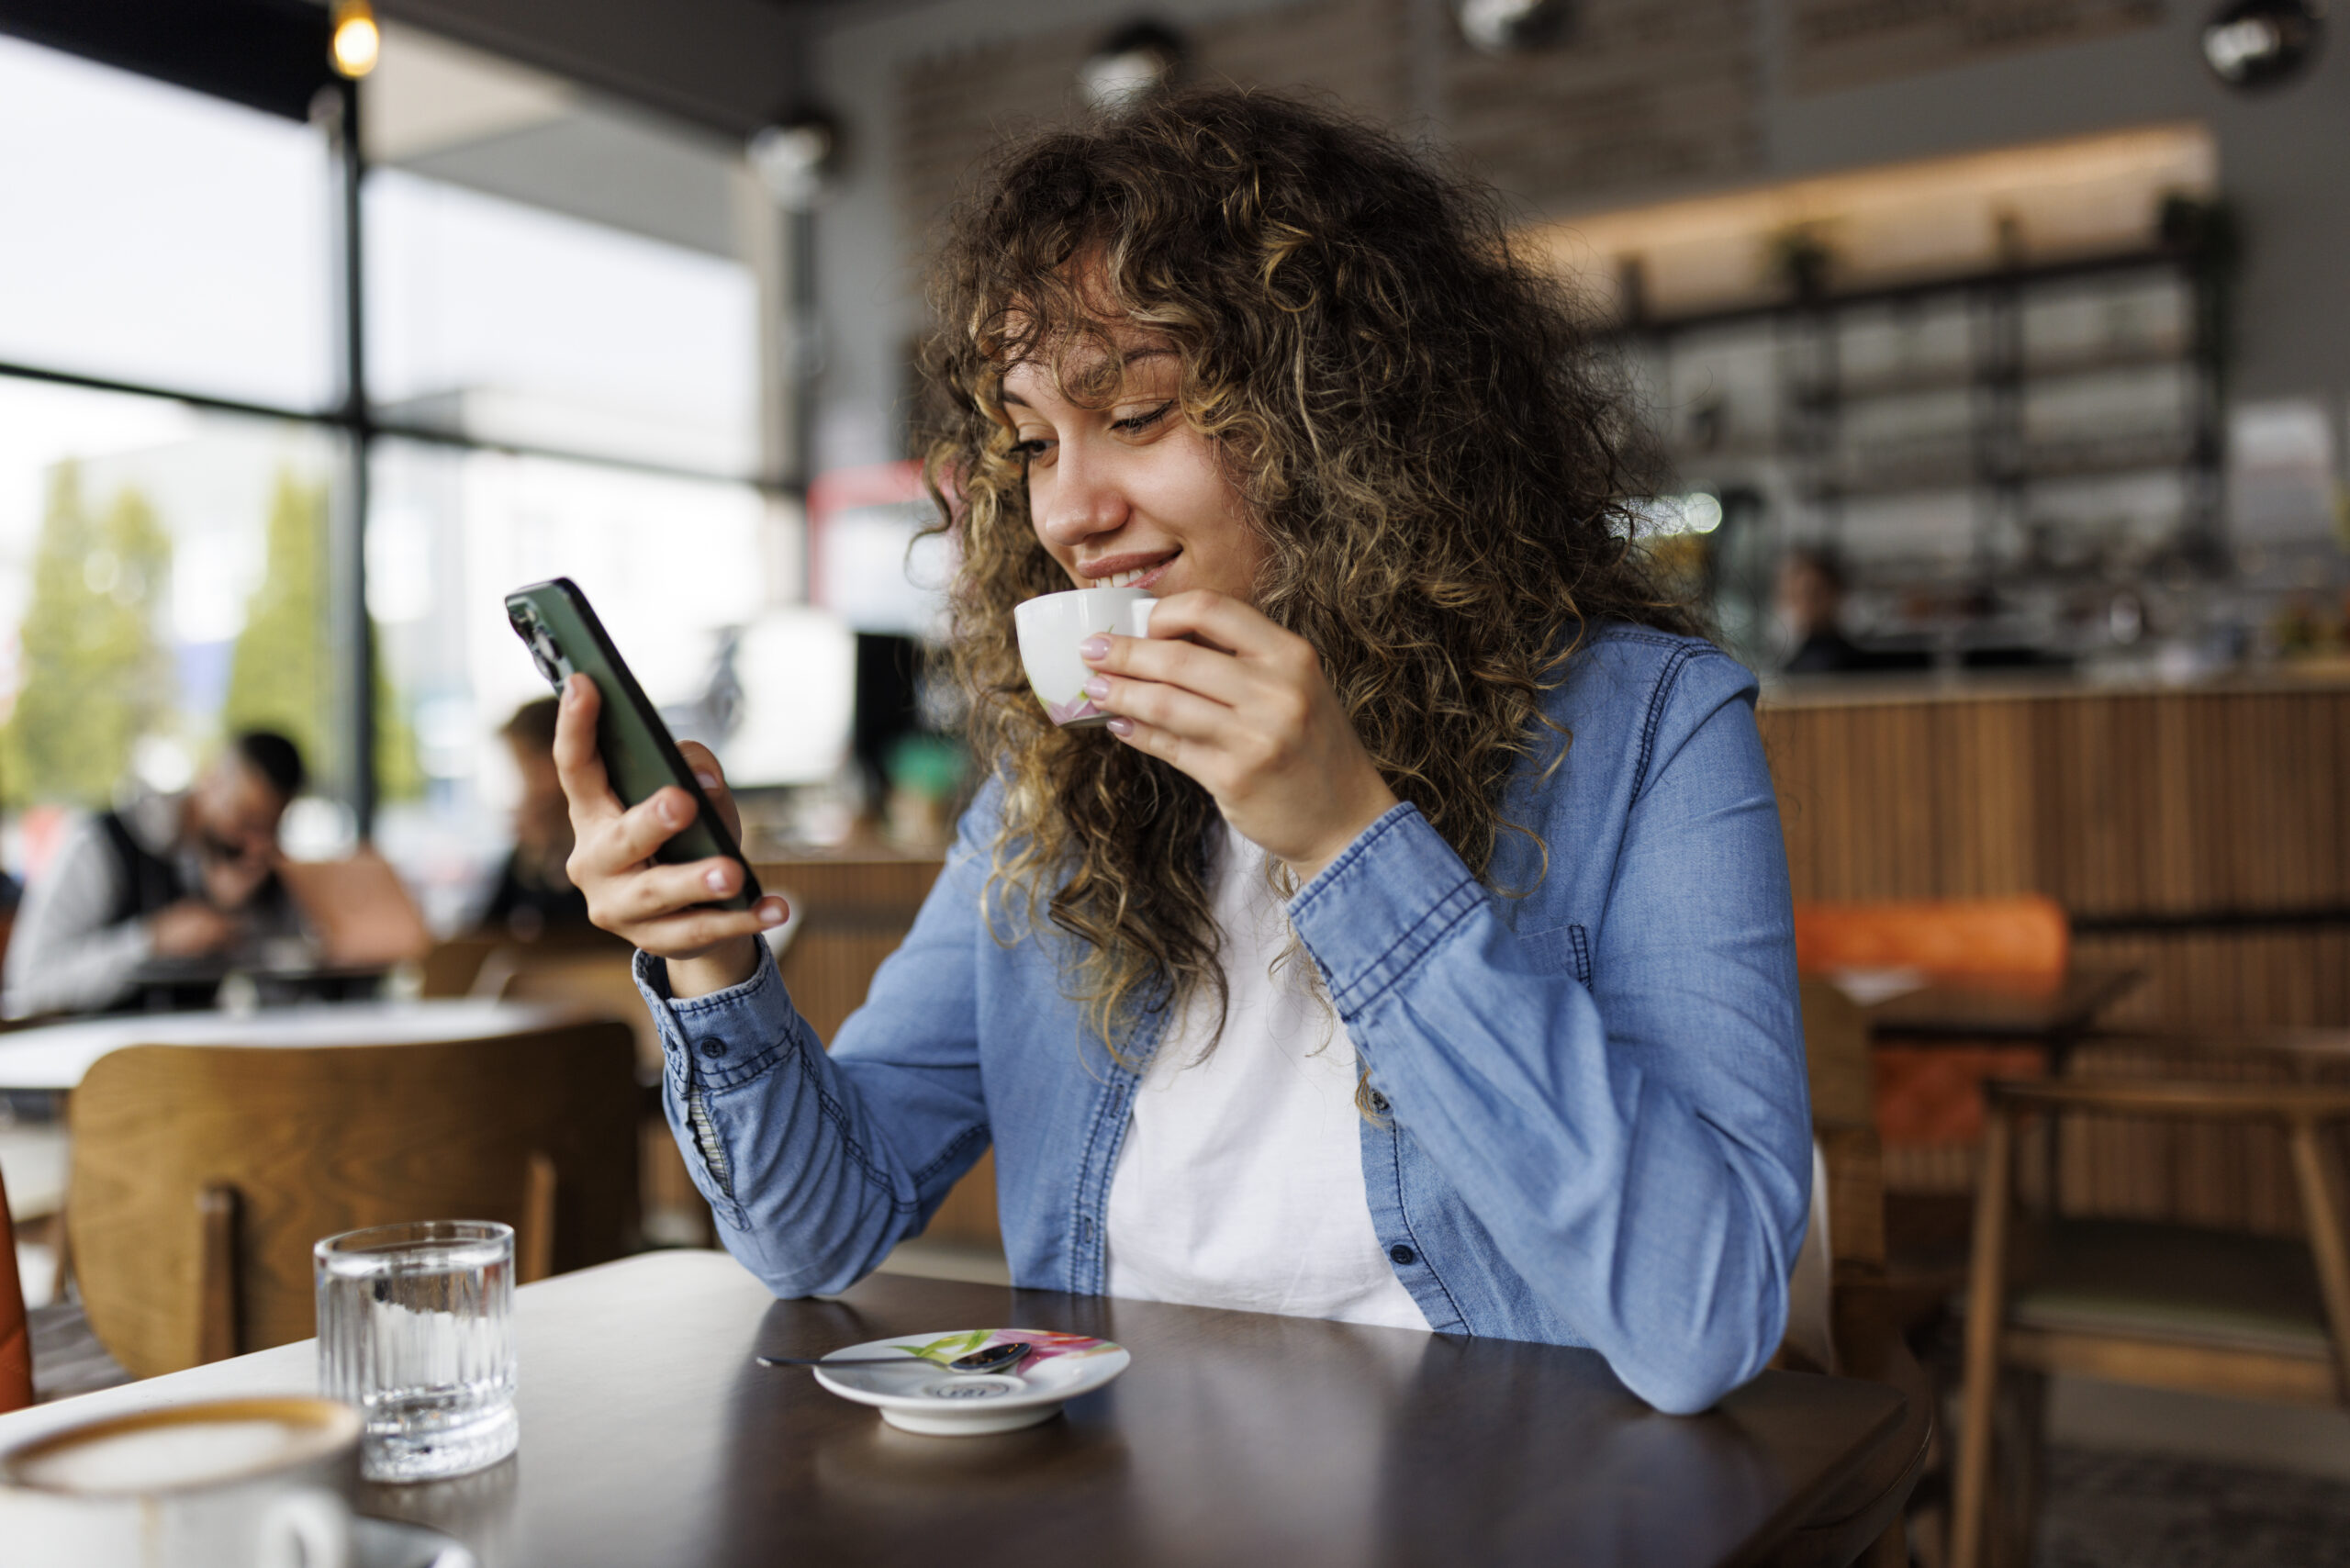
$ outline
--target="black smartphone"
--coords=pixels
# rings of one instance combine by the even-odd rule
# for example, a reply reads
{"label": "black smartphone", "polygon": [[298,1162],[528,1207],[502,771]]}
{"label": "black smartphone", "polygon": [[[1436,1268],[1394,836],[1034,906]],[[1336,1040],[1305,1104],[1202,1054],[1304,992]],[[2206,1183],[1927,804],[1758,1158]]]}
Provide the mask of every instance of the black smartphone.
{"label": "black smartphone", "polygon": [[504,601],[510,624],[528,648],[540,673],[557,691],[574,671],[588,675],[602,698],[596,738],[613,790],[626,806],[637,805],[664,787],[675,785],[691,795],[699,806],[694,822],[662,846],[655,858],[666,863],[686,863],[721,856],[733,859],[744,868],[744,887],[731,898],[708,901],[712,907],[747,910],[762,893],[746,858],[695,779],[667,728],[608,636],[583,593],[568,579],[561,577],[515,589]]}

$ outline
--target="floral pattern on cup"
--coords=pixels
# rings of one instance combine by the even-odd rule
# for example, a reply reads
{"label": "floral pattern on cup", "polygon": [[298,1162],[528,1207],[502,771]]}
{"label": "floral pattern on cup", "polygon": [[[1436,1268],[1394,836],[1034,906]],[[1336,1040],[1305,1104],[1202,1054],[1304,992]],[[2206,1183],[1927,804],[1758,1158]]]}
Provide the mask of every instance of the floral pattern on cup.
{"label": "floral pattern on cup", "polygon": [[1091,719],[1110,717],[1107,711],[1098,706],[1091,698],[1081,697],[1069,703],[1045,702],[1046,714],[1056,725],[1065,726]]}

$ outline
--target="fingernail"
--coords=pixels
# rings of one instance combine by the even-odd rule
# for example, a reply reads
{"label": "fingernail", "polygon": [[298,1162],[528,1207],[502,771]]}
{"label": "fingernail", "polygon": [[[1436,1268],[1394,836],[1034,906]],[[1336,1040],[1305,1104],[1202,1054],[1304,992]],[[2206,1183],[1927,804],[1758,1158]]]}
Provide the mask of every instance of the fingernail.
{"label": "fingernail", "polygon": [[681,804],[674,798],[666,798],[661,801],[660,813],[664,821],[673,826],[681,824],[684,820],[684,812]]}
{"label": "fingernail", "polygon": [[1110,719],[1105,726],[1112,734],[1124,738],[1131,734],[1134,728],[1134,722],[1131,719],[1122,716],[1116,716]]}
{"label": "fingernail", "polygon": [[727,891],[728,874],[723,868],[714,868],[705,875],[704,881],[712,892],[722,894]]}
{"label": "fingernail", "polygon": [[563,705],[569,705],[575,700],[576,692],[576,684],[574,680],[567,678],[563,682],[559,694],[559,702]]}
{"label": "fingernail", "polygon": [[777,901],[765,901],[759,907],[757,913],[760,924],[765,927],[772,927],[783,924],[787,917],[787,912]]}
{"label": "fingernail", "polygon": [[696,771],[694,777],[698,785],[705,790],[716,790],[721,782],[717,776],[707,772]]}
{"label": "fingernail", "polygon": [[1098,700],[1106,698],[1110,691],[1110,681],[1105,676],[1096,675],[1090,678],[1084,685],[1083,691],[1089,697]]}
{"label": "fingernail", "polygon": [[1098,661],[1107,656],[1111,647],[1110,638],[1106,634],[1097,633],[1085,638],[1079,645],[1080,656],[1088,662]]}

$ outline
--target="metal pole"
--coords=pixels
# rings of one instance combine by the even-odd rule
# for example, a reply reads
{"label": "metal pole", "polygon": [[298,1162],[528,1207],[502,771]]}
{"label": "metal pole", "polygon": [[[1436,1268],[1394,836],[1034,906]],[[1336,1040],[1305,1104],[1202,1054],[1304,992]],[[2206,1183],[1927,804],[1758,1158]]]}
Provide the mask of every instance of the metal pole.
{"label": "metal pole", "polygon": [[808,205],[785,210],[784,267],[787,355],[784,369],[788,405],[782,469],[778,478],[802,497],[799,557],[793,564],[801,599],[812,602],[817,592],[813,576],[817,548],[804,502],[816,471],[817,386],[822,371],[822,347],[818,317],[815,217]]}
{"label": "metal pole", "polygon": [[365,534],[369,506],[369,467],[375,433],[366,390],[363,297],[362,190],[364,170],[359,112],[359,83],[341,82],[328,121],[336,168],[339,329],[342,397],[340,420],[345,441],[346,473],[333,513],[329,543],[329,605],[342,723],[343,788],[362,842],[371,837],[376,804],[375,649],[366,596]]}
{"label": "metal pole", "polygon": [[784,482],[803,491],[815,476],[816,386],[822,369],[823,350],[818,320],[815,217],[811,209],[800,207],[786,210],[786,273],[790,412]]}

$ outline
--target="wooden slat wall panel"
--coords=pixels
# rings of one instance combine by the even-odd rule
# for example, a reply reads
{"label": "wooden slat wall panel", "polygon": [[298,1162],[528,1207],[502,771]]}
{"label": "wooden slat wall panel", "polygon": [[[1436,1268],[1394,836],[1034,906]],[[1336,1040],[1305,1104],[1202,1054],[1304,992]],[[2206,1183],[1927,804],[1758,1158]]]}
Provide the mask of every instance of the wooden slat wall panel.
{"label": "wooden slat wall panel", "polygon": [[[2350,689],[2251,685],[2193,692],[2071,692],[1766,702],[1760,718],[1779,794],[1796,897],[1829,900],[1917,899],[2045,892],[2077,914],[2114,917],[2350,907]],[[2114,1025],[2242,1026],[2350,1025],[2350,927],[2257,925],[2148,933],[2081,933],[2076,946],[2083,961],[2140,967],[2148,980],[2110,1014]],[[2213,1127],[2107,1123],[2067,1134],[2067,1200],[2108,1212],[2240,1224],[2289,1235],[2300,1224],[2281,1141],[2269,1135]],[[1971,1149],[1902,1147],[1886,1150],[1887,1184],[1910,1191],[1960,1191],[1972,1182]]]}
{"label": "wooden slat wall panel", "polygon": [[1796,897],[1841,900],[2047,893],[2076,912],[2122,915],[2350,904],[2350,800],[2343,772],[2350,758],[2350,690],[2250,688],[2221,692],[2023,695],[2010,697],[1765,704],[1760,720],[1778,787]]}

